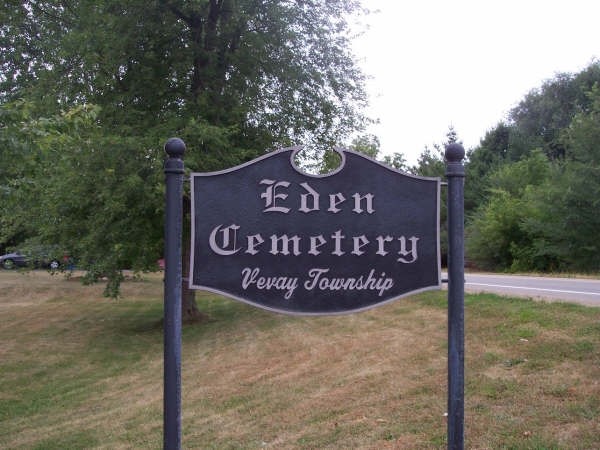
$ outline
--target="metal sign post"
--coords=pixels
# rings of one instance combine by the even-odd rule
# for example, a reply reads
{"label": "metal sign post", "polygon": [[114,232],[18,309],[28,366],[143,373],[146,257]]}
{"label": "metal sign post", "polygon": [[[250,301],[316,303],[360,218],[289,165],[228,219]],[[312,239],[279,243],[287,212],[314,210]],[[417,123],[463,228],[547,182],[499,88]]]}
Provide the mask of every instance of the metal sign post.
{"label": "metal sign post", "polygon": [[181,317],[182,287],[182,214],[183,208],[182,201],[184,164],[182,158],[185,151],[185,145],[182,140],[175,138],[168,140],[165,146],[165,150],[169,157],[165,163],[164,170],[166,181],[165,242],[164,321],[164,450],[181,450],[181,335],[182,321]]}
{"label": "metal sign post", "polygon": [[455,143],[446,146],[445,156],[447,163],[446,174],[448,182],[448,313],[448,449],[459,450],[464,448],[464,182],[465,172],[463,162],[465,152],[462,145]]}
{"label": "metal sign post", "polygon": [[[211,290],[269,310],[292,314],[322,315],[361,311],[416,292],[441,288],[439,236],[439,178],[416,177],[398,172],[360,154],[345,150],[337,150],[343,162],[337,171],[321,177],[305,174],[293,164],[297,147],[274,152],[237,167],[219,172],[192,174],[192,256],[190,288]],[[181,400],[182,204],[185,143],[174,137],[164,145],[168,156],[164,170],[166,178],[164,347],[164,449],[181,450]],[[446,149],[448,188],[448,231],[449,237],[448,280],[448,449],[464,448],[464,150],[460,144],[449,144]]]}

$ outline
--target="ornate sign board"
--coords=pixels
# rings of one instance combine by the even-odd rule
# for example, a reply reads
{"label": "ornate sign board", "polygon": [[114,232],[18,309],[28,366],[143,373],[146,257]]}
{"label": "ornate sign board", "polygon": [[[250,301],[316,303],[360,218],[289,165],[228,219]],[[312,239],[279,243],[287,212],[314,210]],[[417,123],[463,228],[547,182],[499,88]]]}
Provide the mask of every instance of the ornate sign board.
{"label": "ornate sign board", "polygon": [[335,172],[322,176],[309,175],[301,171],[293,162],[300,147],[278,150],[232,169],[217,172],[192,174],[192,244],[190,288],[211,291],[270,310],[284,313],[315,315],[347,313],[367,309],[419,291],[441,288],[439,229],[440,179],[407,175],[383,165],[361,154],[346,150],[336,150],[341,158],[341,165]]}

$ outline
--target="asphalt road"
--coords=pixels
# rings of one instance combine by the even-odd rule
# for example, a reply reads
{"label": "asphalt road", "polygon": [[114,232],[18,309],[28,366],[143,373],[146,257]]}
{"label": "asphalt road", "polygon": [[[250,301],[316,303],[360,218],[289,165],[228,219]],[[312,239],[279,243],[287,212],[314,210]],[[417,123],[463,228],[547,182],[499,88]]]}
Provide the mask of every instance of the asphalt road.
{"label": "asphalt road", "polygon": [[465,288],[466,292],[490,292],[505,295],[536,298],[540,298],[549,301],[565,301],[600,307],[600,279],[564,278],[488,274],[477,274],[467,273],[465,277],[466,281]]}

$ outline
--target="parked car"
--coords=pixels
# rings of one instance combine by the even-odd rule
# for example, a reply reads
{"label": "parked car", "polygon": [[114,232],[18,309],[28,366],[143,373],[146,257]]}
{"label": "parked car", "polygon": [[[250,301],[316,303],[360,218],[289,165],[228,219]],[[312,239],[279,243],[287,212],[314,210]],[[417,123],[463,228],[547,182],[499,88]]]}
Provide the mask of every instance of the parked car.
{"label": "parked car", "polygon": [[3,269],[9,270],[14,269],[18,267],[25,267],[29,264],[26,256],[18,252],[14,252],[12,253],[8,253],[0,256],[0,264]]}
{"label": "parked car", "polygon": [[52,270],[58,270],[60,267],[60,261],[55,258],[47,258],[41,257],[31,258],[17,251],[18,252],[8,253],[0,256],[0,265],[3,269],[10,270],[22,267],[30,267],[37,268],[41,267],[48,268]]}

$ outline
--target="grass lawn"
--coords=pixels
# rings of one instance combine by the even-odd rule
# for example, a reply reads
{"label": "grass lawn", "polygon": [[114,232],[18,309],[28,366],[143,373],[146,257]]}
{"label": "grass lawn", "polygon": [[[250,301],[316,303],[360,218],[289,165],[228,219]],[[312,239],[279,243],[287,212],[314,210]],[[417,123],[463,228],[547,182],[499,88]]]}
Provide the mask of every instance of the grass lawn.
{"label": "grass lawn", "polygon": [[[447,321],[445,292],[428,292],[359,314],[330,317],[290,317],[270,313],[210,294],[198,293],[199,307],[211,317],[208,322],[184,327],[182,359],[183,448],[248,449],[327,449],[444,448],[446,439]],[[124,283],[123,298],[116,301],[102,298],[103,286],[84,287],[78,282],[40,272],[25,273],[2,271],[0,275],[0,449],[162,448],[162,279],[159,274]],[[466,449],[600,449],[600,308],[480,295],[466,297],[466,364],[465,431]]]}

